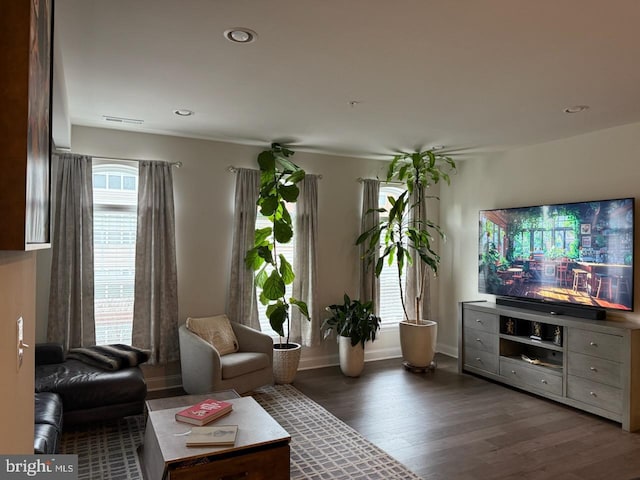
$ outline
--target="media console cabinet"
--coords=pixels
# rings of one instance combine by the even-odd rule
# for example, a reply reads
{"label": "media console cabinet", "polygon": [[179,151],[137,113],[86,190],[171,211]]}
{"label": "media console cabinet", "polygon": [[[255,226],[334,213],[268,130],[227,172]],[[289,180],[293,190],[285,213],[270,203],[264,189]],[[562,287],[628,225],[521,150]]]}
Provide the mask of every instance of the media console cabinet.
{"label": "media console cabinet", "polygon": [[626,431],[640,430],[640,326],[631,322],[623,321],[589,320],[504,306],[485,302],[460,302],[459,310],[458,370],[470,372],[571,406],[619,422]]}

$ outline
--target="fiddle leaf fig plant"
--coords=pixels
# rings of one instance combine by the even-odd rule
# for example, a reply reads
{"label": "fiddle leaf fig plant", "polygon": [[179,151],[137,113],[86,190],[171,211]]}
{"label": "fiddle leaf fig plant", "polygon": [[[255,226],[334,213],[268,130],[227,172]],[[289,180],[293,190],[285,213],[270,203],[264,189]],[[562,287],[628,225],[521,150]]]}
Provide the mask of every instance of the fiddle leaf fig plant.
{"label": "fiddle leaf fig plant", "polygon": [[[450,184],[450,173],[455,171],[456,167],[455,163],[450,157],[438,154],[431,149],[412,153],[402,153],[395,156],[390,163],[387,172],[387,182],[393,181],[404,183],[405,191],[397,198],[387,197],[391,207],[386,218],[377,225],[364,232],[357,238],[356,245],[366,244],[365,256],[372,262],[378,252],[379,254],[375,269],[376,276],[380,276],[385,262],[390,266],[396,264],[401,301],[406,321],[408,316],[402,279],[405,267],[417,261],[423,264],[415,300],[416,310],[416,323],[420,318],[420,311],[428,269],[437,275],[440,257],[432,247],[434,235],[445,238],[444,232],[438,225],[426,217],[426,199],[439,197],[427,195],[427,188],[442,181]],[[388,212],[385,208],[369,210],[384,213]]]}
{"label": "fiddle leaf fig plant", "polygon": [[289,159],[294,152],[274,142],[269,149],[260,153],[257,160],[261,172],[259,196],[257,202],[260,213],[269,219],[271,226],[256,230],[254,245],[245,255],[245,264],[255,272],[255,283],[260,291],[259,299],[262,304],[267,306],[266,313],[272,329],[278,333],[281,338],[286,336],[286,345],[289,345],[291,307],[296,306],[305,318],[310,319],[306,302],[286,297],[286,286],[292,284],[295,278],[293,268],[283,254],[278,252],[280,246],[290,242],[293,237],[293,226],[291,216],[287,209],[287,204],[296,203],[299,193],[298,183],[304,179],[305,171],[296,165]]}

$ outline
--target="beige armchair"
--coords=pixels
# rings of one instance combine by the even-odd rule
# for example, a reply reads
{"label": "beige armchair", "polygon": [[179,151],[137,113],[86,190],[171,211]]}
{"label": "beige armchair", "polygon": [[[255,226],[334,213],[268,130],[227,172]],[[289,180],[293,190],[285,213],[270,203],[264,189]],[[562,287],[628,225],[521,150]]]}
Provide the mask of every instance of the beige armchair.
{"label": "beige armchair", "polygon": [[187,329],[185,325],[180,325],[179,332],[180,352],[183,389],[190,394],[206,393],[219,390],[233,389],[242,394],[267,384],[273,384],[273,341],[271,337],[253,329],[235,322],[230,322],[238,343],[239,351],[221,356],[213,346],[194,333]]}

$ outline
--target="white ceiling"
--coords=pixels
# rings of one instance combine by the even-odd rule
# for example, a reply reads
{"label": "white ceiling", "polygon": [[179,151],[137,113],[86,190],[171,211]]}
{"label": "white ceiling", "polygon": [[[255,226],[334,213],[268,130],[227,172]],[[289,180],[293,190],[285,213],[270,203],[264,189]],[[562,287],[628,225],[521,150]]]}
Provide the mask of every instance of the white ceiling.
{"label": "white ceiling", "polygon": [[[537,143],[640,120],[640,0],[627,0],[103,0],[56,0],[56,26],[67,88],[71,124],[113,128],[103,115],[143,119],[145,124],[122,126],[130,130],[253,144],[281,141],[301,150],[374,157],[398,151],[444,144],[449,152],[465,154]],[[247,27],[259,33],[257,41],[250,44],[231,44],[222,33],[232,27]],[[589,104],[587,112],[571,115],[562,112],[565,106]],[[179,107],[196,111],[194,116],[182,119],[171,112]]]}

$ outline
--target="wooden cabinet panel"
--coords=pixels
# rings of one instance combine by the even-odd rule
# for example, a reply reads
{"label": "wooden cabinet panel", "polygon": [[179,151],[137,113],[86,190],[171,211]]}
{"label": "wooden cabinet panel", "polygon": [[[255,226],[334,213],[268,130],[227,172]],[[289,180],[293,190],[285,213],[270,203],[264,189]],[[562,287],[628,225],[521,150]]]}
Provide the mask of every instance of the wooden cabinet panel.
{"label": "wooden cabinet panel", "polygon": [[498,354],[467,347],[464,352],[464,364],[468,366],[481,369],[491,373],[498,373]]}
{"label": "wooden cabinet panel", "polygon": [[568,360],[568,374],[584,378],[592,381],[609,385],[618,388],[622,388],[621,373],[621,364],[617,362],[578,353],[570,352]]}
{"label": "wooden cabinet panel", "polygon": [[572,399],[577,400],[614,413],[622,414],[622,391],[618,388],[613,387],[574,376],[569,375],[567,381],[567,396]]}
{"label": "wooden cabinet panel", "polygon": [[496,334],[492,334],[484,331],[469,329],[465,331],[464,340],[465,346],[476,349],[497,354],[498,338]]}
{"label": "wooden cabinet panel", "polygon": [[498,316],[484,312],[480,312],[469,309],[468,312],[468,316],[464,320],[465,328],[470,328],[478,330],[482,330],[487,332],[496,333],[498,332]]}
{"label": "wooden cabinet panel", "polygon": [[568,346],[570,351],[589,355],[606,359],[620,363],[622,350],[622,337],[620,336],[595,332],[577,328],[570,328],[568,336]]}
{"label": "wooden cabinet panel", "polygon": [[290,476],[289,460],[290,456],[290,448],[288,444],[279,447],[266,449],[218,460],[187,468],[169,470],[169,480],[210,480],[214,479],[225,480],[288,480]]}
{"label": "wooden cabinet panel", "polygon": [[0,250],[29,250],[48,247],[50,239],[50,159],[52,44],[52,0],[14,0],[3,3],[0,19],[0,61],[5,69],[0,77],[0,94],[4,102],[0,117],[0,136],[3,146],[3,153],[0,157],[0,217],[2,221],[0,232]]}
{"label": "wooden cabinet panel", "polygon": [[549,372],[545,372],[542,368],[530,367],[503,357],[500,357],[500,375],[511,382],[527,385],[540,390],[556,395],[562,395],[562,376]]}

